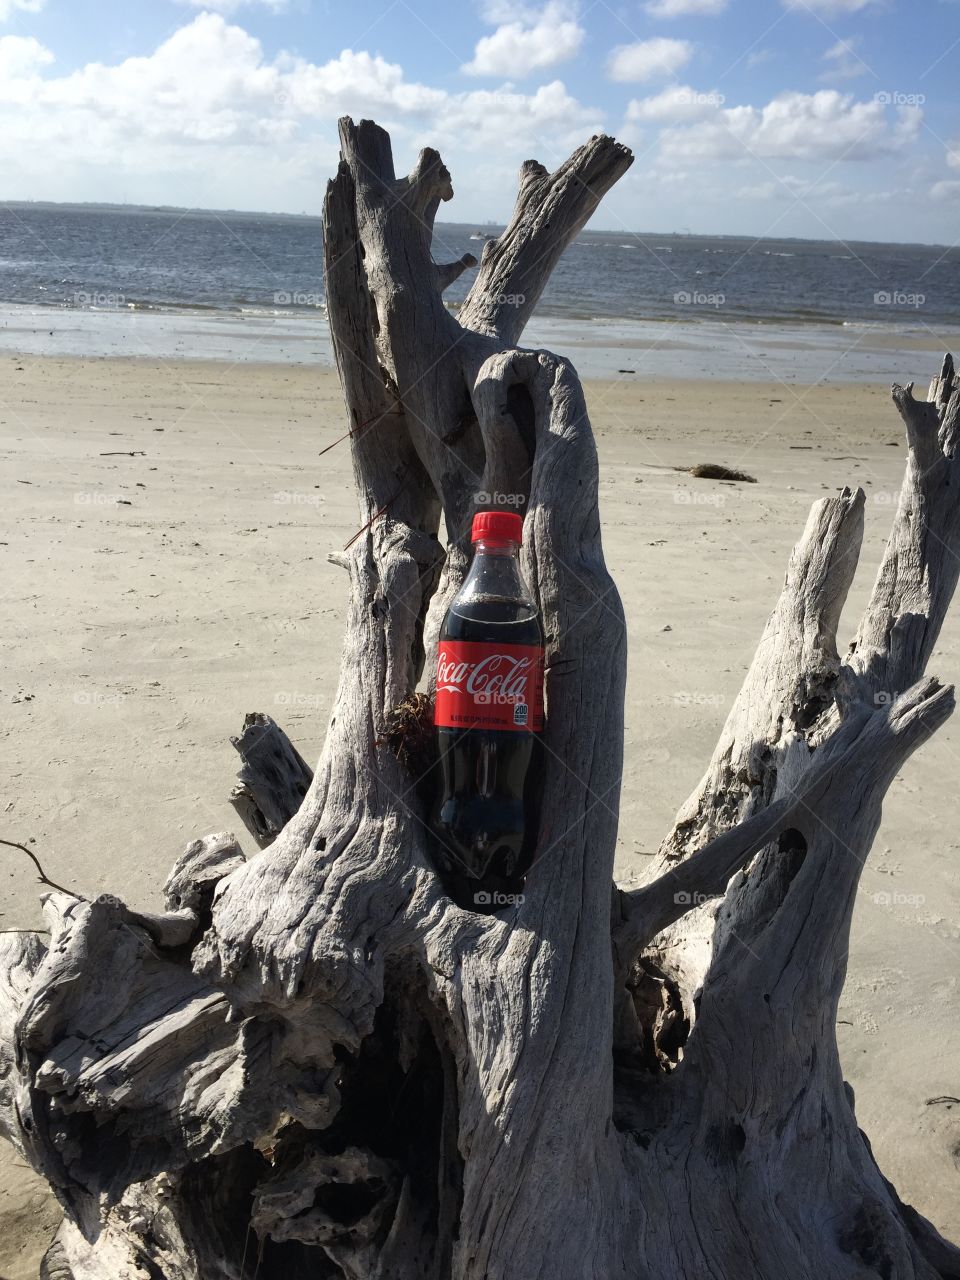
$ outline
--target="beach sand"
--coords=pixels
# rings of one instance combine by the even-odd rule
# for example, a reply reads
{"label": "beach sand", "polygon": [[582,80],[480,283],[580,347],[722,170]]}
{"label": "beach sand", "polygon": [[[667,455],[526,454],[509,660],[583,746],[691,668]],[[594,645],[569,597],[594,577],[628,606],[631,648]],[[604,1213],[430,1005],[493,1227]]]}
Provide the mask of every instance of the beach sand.
{"label": "beach sand", "polygon": [[[251,710],[273,714],[309,761],[317,758],[337,675],[347,583],[325,557],[350,539],[358,524],[347,445],[317,457],[346,427],[336,376],[312,367],[4,356],[0,357],[0,562],[4,608],[0,686],[0,809],[3,837],[32,843],[50,877],[87,894],[117,892],[135,906],[157,908],[159,887],[187,840],[239,824],[227,798],[238,760],[228,741]],[[586,385],[602,465],[601,506],[607,562],[624,598],[630,642],[625,771],[617,876],[634,881],[704,768],[781,586],[789,552],[803,527],[811,502],[846,484],[863,486],[868,496],[862,566],[842,621],[841,648],[851,636],[881,555],[904,466],[903,434],[886,385],[645,381],[631,377]],[[908,763],[893,785],[861,887],[838,1026],[844,1068],[881,1167],[902,1194],[949,1236],[960,1237],[960,1105],[932,1100],[960,1096],[960,874],[955,798],[960,732],[952,721]],[[52,1198],[7,1145],[0,1142],[0,1279],[31,1278],[59,1216]],[[0,928],[39,925],[38,884],[25,857],[0,849]],[[960,609],[957,605],[931,661],[931,670],[951,683],[960,677]],[[706,460],[749,471],[758,483],[730,485],[691,478],[672,469]],[[913,367],[890,367],[890,379],[928,381],[937,361],[918,351]]]}

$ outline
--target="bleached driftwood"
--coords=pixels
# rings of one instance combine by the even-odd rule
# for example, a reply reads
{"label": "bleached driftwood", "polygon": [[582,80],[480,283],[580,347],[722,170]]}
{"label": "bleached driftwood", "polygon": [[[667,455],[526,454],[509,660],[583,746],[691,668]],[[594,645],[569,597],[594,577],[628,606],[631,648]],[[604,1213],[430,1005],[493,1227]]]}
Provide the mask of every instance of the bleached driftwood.
{"label": "bleached driftwood", "polygon": [[[452,186],[438,154],[425,150],[409,177],[396,179],[388,136],[372,123],[341,122],[341,168],[326,192],[324,245],[329,316],[349,418],[363,532],[342,559],[352,583],[340,683],[322,756],[303,802],[266,850],[247,861],[225,835],[191,845],[167,887],[167,913],[194,916],[188,939],[130,921],[117,901],[48,897],[49,948],[33,934],[0,937],[0,1127],[58,1192],[66,1215],[45,1272],[64,1280],[350,1277],[354,1280],[605,1280],[930,1278],[960,1275],[960,1254],[899,1199],[875,1166],[839,1068],[834,1029],[856,886],[893,773],[953,709],[953,693],[923,672],[956,582],[958,385],[948,357],[929,406],[894,391],[908,428],[909,463],[890,547],[852,652],[840,660],[835,630],[858,556],[864,495],[847,491],[815,505],[755,660],[703,782],[681,812],[648,884],[611,897],[622,751],[625,624],[600,546],[596,453],[578,378],[564,359],[513,347],[557,257],[632,159],[613,139],[595,137],[552,174],[528,162],[509,229],[485,247],[477,279],[457,318],[440,294],[466,263],[432,264],[431,223]],[[429,669],[440,617],[467,564],[466,529],[478,490],[525,495],[524,570],[542,608],[547,638],[548,765],[538,857],[521,907],[482,918],[452,906],[431,872],[422,791],[389,750],[383,727]]]}
{"label": "bleached driftwood", "polygon": [[261,848],[270,844],[293,814],[297,812],[314,776],[309,767],[283,731],[270,716],[262,713],[249,713],[245,718],[241,733],[230,740],[244,761],[230,796],[232,805]]}

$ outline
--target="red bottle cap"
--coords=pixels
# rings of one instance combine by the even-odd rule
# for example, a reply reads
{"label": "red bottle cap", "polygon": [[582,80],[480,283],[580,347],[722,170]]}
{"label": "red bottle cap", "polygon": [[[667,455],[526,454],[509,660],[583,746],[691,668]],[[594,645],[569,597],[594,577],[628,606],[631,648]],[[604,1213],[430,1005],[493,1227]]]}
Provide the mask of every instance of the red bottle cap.
{"label": "red bottle cap", "polygon": [[512,512],[492,511],[476,513],[473,519],[471,540],[474,544],[480,541],[496,547],[504,547],[510,545],[520,545],[522,541],[523,521],[520,515]]}

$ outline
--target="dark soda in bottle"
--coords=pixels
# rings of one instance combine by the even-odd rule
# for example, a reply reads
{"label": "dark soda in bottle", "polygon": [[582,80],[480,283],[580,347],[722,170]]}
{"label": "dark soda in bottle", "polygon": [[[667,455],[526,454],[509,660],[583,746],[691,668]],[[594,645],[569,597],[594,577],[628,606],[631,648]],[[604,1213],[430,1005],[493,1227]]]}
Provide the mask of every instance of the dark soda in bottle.
{"label": "dark soda in bottle", "polygon": [[522,517],[509,512],[482,512],[473,517],[472,540],[476,548],[472,565],[441,626],[438,649],[435,720],[439,750],[439,785],[431,817],[437,869],[450,896],[463,908],[486,913],[501,910],[517,901],[533,859],[539,824],[543,768],[543,633],[538,611],[519,569]]}

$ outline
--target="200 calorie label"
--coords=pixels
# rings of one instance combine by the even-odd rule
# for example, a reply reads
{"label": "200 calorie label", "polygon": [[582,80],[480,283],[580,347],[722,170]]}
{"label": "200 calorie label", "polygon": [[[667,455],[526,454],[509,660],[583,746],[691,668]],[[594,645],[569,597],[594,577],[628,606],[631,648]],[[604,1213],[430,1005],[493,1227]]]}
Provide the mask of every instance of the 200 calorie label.
{"label": "200 calorie label", "polygon": [[486,642],[441,640],[439,645],[434,723],[438,727],[525,731],[541,731],[543,724],[543,648],[535,645],[498,644]]}

